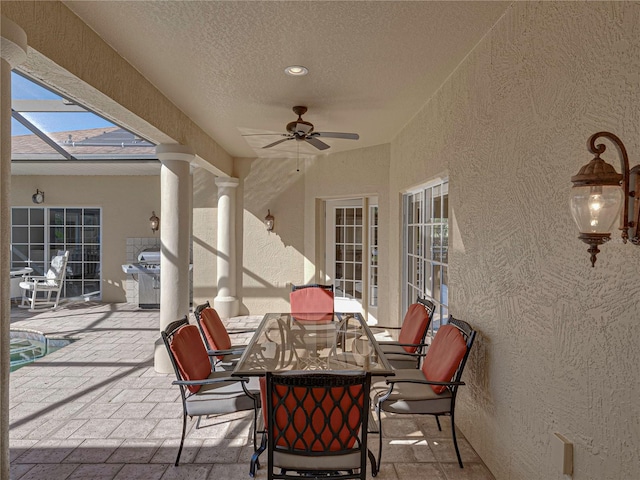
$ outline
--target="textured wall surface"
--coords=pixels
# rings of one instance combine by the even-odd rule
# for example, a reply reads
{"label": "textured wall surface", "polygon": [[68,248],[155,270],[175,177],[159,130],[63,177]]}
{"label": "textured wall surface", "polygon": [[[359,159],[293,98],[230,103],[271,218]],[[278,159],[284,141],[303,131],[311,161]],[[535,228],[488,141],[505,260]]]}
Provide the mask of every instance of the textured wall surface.
{"label": "textured wall surface", "polygon": [[[241,313],[262,314],[271,311],[288,311],[290,284],[302,282],[304,263],[304,173],[296,171],[296,159],[235,159],[234,172],[241,181],[239,188],[238,209],[242,216],[237,221],[242,230],[237,237],[244,239],[238,246],[239,263],[242,267],[240,294],[242,298]],[[270,233],[265,229],[264,219],[269,209],[275,218],[274,230]]]}
{"label": "textured wall surface", "polygon": [[[640,473],[640,355],[634,330],[640,320],[640,248],[614,240],[602,247],[596,267],[591,269],[585,244],[581,243],[567,207],[571,176],[592,157],[586,149],[587,138],[598,130],[610,130],[624,141],[635,165],[640,161],[640,4],[627,2],[514,2],[513,6],[392,144],[391,191],[401,191],[415,184],[415,178],[430,179],[444,172],[449,175],[451,214],[450,297],[451,313],[472,322],[480,332],[464,379],[468,382],[459,399],[458,425],[498,480],[564,478],[551,462],[550,435],[558,431],[574,442],[574,479],[639,479]],[[398,248],[399,221],[391,222],[391,250]],[[620,169],[616,151],[611,147],[602,157]],[[391,211],[398,211],[398,198],[391,197]]]}

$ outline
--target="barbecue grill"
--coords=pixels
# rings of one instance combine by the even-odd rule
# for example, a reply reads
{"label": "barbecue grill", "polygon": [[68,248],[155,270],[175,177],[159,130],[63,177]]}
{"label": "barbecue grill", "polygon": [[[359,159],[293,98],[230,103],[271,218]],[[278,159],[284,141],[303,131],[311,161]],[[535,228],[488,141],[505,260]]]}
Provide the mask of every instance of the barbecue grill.
{"label": "barbecue grill", "polygon": [[138,307],[144,309],[151,309],[160,308],[160,247],[153,247],[142,250],[138,256],[138,262],[136,263],[122,265],[123,271],[128,274],[137,274],[138,278]]}

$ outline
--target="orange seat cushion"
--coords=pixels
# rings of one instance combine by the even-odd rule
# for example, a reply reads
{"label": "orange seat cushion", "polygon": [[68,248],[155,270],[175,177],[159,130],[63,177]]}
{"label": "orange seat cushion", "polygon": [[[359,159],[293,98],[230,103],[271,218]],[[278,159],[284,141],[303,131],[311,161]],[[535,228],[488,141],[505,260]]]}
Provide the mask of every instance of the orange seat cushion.
{"label": "orange seat cushion", "polygon": [[[225,327],[215,309],[209,307],[201,311],[200,320],[203,332],[210,347],[215,350],[227,350],[231,348],[231,339]],[[223,358],[223,356],[218,356],[219,360]]]}
{"label": "orange seat cushion", "polygon": [[[451,380],[457,369],[467,350],[466,343],[460,331],[454,325],[445,325],[440,327],[427,351],[422,368],[422,372],[427,380],[436,381],[447,382]],[[446,386],[436,385],[430,385],[435,393],[439,394],[445,391]]]}
{"label": "orange seat cushion", "polygon": [[[208,378],[211,372],[211,364],[197,327],[194,325],[186,325],[178,330],[174,335],[170,345],[170,348],[175,359],[182,377],[185,380],[202,380]],[[199,392],[201,386],[199,385],[186,387],[193,393]]]}
{"label": "orange seat cushion", "polygon": [[[416,303],[409,306],[402,325],[398,341],[401,343],[406,343],[417,344],[421,342],[428,327],[429,323],[429,316],[427,310],[420,304]],[[417,347],[403,346],[403,348],[410,353],[416,353]]]}

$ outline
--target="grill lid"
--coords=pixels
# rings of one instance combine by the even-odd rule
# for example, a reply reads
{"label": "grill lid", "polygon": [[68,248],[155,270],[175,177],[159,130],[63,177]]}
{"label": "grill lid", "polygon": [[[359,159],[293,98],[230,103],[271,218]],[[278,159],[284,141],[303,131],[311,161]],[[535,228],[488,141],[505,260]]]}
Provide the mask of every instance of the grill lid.
{"label": "grill lid", "polygon": [[160,265],[160,247],[153,247],[142,250],[138,256],[138,262],[142,264],[155,264]]}

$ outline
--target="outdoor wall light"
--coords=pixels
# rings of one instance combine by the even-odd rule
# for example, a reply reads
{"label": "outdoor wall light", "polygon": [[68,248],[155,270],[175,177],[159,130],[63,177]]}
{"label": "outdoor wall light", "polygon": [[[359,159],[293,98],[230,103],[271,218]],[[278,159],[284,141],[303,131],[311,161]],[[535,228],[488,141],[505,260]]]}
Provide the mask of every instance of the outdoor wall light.
{"label": "outdoor wall light", "polygon": [[37,189],[35,194],[32,195],[32,200],[34,204],[42,204],[44,201],[44,192]]}
{"label": "outdoor wall light", "polygon": [[270,214],[270,210],[268,210],[268,213],[264,220],[265,225],[268,232],[269,232],[273,231],[275,218],[274,217],[274,216]]}
{"label": "outdoor wall light", "polygon": [[[592,267],[595,267],[596,257],[599,252],[598,246],[610,240],[611,230],[614,224],[619,217],[622,205],[622,214],[620,221],[621,238],[625,244],[629,240],[636,245],[640,245],[638,226],[640,219],[640,197],[635,195],[640,183],[640,164],[630,170],[627,152],[621,140],[614,134],[607,132],[597,132],[588,139],[588,148],[595,156],[589,163],[583,166],[577,174],[571,177],[572,185],[570,203],[571,212],[580,232],[579,239],[588,244]],[[599,156],[607,149],[604,144],[594,144],[599,137],[607,138],[616,145],[620,153],[623,173],[619,175],[613,166],[602,160]]]}
{"label": "outdoor wall light", "polygon": [[157,232],[159,228],[160,219],[156,216],[155,211],[152,211],[152,215],[149,220],[150,220],[150,227],[153,233]]}

